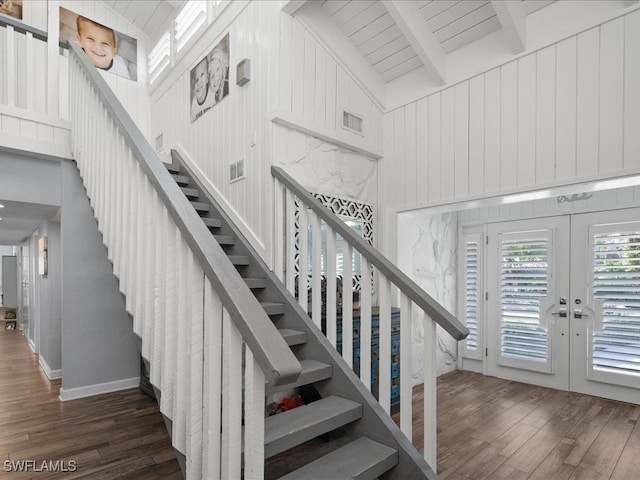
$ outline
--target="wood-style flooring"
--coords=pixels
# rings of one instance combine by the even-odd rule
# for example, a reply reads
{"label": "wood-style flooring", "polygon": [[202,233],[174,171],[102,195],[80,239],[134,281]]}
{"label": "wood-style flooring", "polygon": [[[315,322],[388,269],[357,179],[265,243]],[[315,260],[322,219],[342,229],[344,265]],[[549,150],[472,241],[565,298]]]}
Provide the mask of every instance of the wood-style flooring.
{"label": "wood-style flooring", "polygon": [[[32,353],[20,330],[0,330],[0,460],[0,479],[15,480],[32,479],[36,480],[81,479],[182,480],[182,475],[156,402],[138,389],[134,389],[82,399],[63,402],[59,401],[60,380],[50,382],[39,366],[37,356]],[[8,471],[19,468],[17,461],[32,461],[27,472]]]}
{"label": "wood-style flooring", "polygon": [[[438,381],[438,479],[511,480],[640,480],[640,405],[628,404],[590,396],[538,387],[465,372],[458,371],[441,376]],[[422,401],[422,392],[418,389],[413,393],[416,406]],[[422,426],[414,425],[414,431]]]}

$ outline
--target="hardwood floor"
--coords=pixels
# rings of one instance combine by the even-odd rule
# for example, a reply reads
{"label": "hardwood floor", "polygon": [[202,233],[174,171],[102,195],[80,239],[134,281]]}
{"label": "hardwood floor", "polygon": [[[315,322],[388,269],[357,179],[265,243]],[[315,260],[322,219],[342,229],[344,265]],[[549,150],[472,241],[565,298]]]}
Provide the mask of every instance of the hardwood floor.
{"label": "hardwood floor", "polygon": [[[453,372],[438,378],[438,479],[509,480],[640,480],[640,405],[627,404],[589,396],[528,385],[467,372]],[[419,387],[414,392],[415,409],[422,401],[422,393]],[[422,438],[414,438],[415,445],[421,444]],[[414,424],[414,431],[423,427]]]}
{"label": "hardwood floor", "polygon": [[[50,382],[38,365],[37,356],[32,353],[20,330],[0,330],[0,460],[0,478],[49,480],[62,479],[81,479],[182,480],[182,475],[156,402],[137,389],[64,402],[58,399],[60,380]],[[23,472],[10,471],[22,466]],[[33,461],[28,464],[17,461]],[[29,471],[23,470],[28,465]]]}

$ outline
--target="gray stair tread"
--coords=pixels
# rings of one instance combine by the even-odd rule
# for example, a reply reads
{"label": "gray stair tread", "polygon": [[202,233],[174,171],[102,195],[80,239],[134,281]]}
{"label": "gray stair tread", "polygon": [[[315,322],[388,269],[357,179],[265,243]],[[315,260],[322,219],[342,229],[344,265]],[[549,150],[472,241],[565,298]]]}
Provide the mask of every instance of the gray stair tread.
{"label": "gray stair tread", "polygon": [[396,450],[365,437],[361,437],[356,440],[280,478],[279,480],[316,480],[320,479],[343,480],[374,480],[398,464],[398,454]]}
{"label": "gray stair tread", "polygon": [[181,166],[170,163],[163,162],[164,165],[167,170],[171,173],[177,173],[180,171],[180,167]]}
{"label": "gray stair tread", "polygon": [[267,315],[282,315],[285,311],[285,306],[283,303],[269,302],[261,302],[260,304],[264,309]]}
{"label": "gray stair tread", "polygon": [[228,257],[232,263],[232,264],[237,265],[249,265],[250,260],[248,256],[242,255],[229,255]]}
{"label": "gray stair tread", "polygon": [[218,243],[218,244],[223,245],[234,245],[235,241],[235,237],[232,235],[214,235],[214,237]]}
{"label": "gray stair tread", "polygon": [[267,286],[267,282],[265,278],[244,278],[244,280],[248,287],[252,289],[264,288]]}
{"label": "gray stair tread", "polygon": [[216,218],[204,218],[202,219],[207,227],[217,228],[221,226],[221,220]]}
{"label": "gray stair tread", "polygon": [[265,393],[270,394],[275,392],[288,390],[300,386],[331,378],[332,374],[332,365],[312,360],[301,360],[302,371],[298,379],[294,382],[286,384],[275,386],[268,384],[265,387]]}
{"label": "gray stair tread", "polygon": [[201,211],[206,212],[210,210],[210,206],[208,203],[200,202],[196,202],[192,201],[191,204],[197,211]]}
{"label": "gray stair tread", "polygon": [[278,330],[289,346],[298,345],[306,343],[307,337],[307,332],[290,329],[280,329]]}
{"label": "gray stair tread", "polygon": [[199,197],[200,193],[198,189],[194,188],[186,187],[181,187],[182,192],[188,197],[196,198]]}
{"label": "gray stair tread", "polygon": [[187,176],[175,174],[171,174],[172,178],[180,185],[188,185],[189,181],[189,179]]}
{"label": "gray stair tread", "polygon": [[362,415],[362,405],[356,402],[336,396],[330,396],[309,404],[302,406],[265,418],[265,458],[275,455],[353,421],[358,420]]}

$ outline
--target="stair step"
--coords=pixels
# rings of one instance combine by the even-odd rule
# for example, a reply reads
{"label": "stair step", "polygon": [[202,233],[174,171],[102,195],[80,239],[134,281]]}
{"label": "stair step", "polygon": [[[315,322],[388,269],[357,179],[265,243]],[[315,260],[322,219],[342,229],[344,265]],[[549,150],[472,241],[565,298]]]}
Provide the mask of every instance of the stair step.
{"label": "stair step", "polygon": [[200,202],[196,202],[192,201],[191,204],[195,209],[198,212],[207,212],[210,210],[210,206],[208,203]]}
{"label": "stair step", "polygon": [[303,385],[305,385],[331,378],[332,374],[332,365],[312,360],[301,360],[300,363],[302,367],[302,370],[300,375],[296,381],[286,384],[275,386],[268,384],[265,385],[265,394],[269,394],[281,391],[285,391]]}
{"label": "stair step", "polygon": [[238,266],[246,266],[250,264],[250,261],[249,256],[243,255],[229,255],[228,257],[232,264]]}
{"label": "stair step", "polygon": [[202,219],[207,227],[212,228],[219,228],[221,225],[221,220],[216,218],[204,218]]}
{"label": "stair step", "polygon": [[180,167],[181,166],[170,163],[163,162],[164,165],[167,170],[171,173],[176,174],[180,172]]}
{"label": "stair step", "polygon": [[231,235],[214,235],[214,237],[218,243],[218,244],[227,246],[236,244],[235,243],[235,237]]}
{"label": "stair step", "polygon": [[189,177],[183,175],[175,174],[171,174],[172,177],[176,183],[181,186],[185,186],[189,184]]}
{"label": "stair step", "polygon": [[185,187],[181,187],[182,192],[188,197],[191,198],[198,198],[200,194],[199,190],[195,188]]}
{"label": "stair step", "polygon": [[336,396],[330,396],[309,404],[302,406],[265,418],[265,458],[268,458],[358,419],[362,417],[362,405],[356,402]]}
{"label": "stair step", "polygon": [[280,333],[286,342],[289,346],[305,344],[307,340],[307,332],[290,329],[279,329]]}
{"label": "stair step", "polygon": [[261,289],[266,288],[267,284],[267,282],[265,278],[244,278],[244,280],[247,285],[250,289]]}
{"label": "stair step", "polygon": [[362,437],[280,478],[279,480],[316,480],[320,478],[336,480],[354,479],[359,480],[374,480],[398,464],[398,452],[394,449],[365,437]]}
{"label": "stair step", "polygon": [[285,310],[285,306],[283,303],[269,302],[261,302],[261,305],[264,309],[267,315],[280,315],[284,314]]}

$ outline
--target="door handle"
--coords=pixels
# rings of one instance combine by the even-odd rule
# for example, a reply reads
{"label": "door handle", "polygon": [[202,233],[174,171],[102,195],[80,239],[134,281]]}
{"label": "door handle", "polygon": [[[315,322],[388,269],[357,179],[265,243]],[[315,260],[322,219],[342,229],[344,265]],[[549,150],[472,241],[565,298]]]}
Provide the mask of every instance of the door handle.
{"label": "door handle", "polygon": [[584,314],[582,311],[582,309],[574,309],[574,318],[576,319],[580,319],[584,317],[588,317],[588,314]]}
{"label": "door handle", "polygon": [[566,318],[567,316],[567,308],[565,307],[560,307],[558,310],[558,312],[553,312],[552,315],[557,315],[561,318]]}

